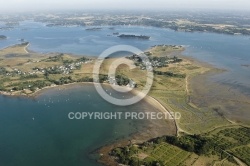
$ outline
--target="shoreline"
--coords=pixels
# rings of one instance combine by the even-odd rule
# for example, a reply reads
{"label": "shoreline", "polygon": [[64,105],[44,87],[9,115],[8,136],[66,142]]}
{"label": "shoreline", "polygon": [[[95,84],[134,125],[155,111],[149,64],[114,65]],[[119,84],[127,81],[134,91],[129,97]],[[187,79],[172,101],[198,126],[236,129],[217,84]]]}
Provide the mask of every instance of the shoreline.
{"label": "shoreline", "polygon": [[[113,141],[102,146],[91,152],[89,153],[99,155],[99,158],[95,161],[104,165],[115,166],[116,166],[120,163],[117,163],[115,159],[111,156],[109,154],[114,148],[127,146],[131,144],[140,144],[144,142],[154,138],[159,137],[166,135],[170,135],[177,136],[179,131],[183,132],[182,131],[178,126],[178,124],[171,114],[170,114],[173,119],[169,119],[161,120],[165,122],[162,126],[162,127],[166,128],[170,127],[170,131],[172,131],[171,127],[174,127],[174,131],[175,130],[173,134],[167,133],[169,134],[163,134],[165,133],[158,131],[154,131],[159,127],[159,123],[157,127],[152,121],[153,120],[147,120],[148,126],[148,128],[136,132],[130,135],[129,137],[116,140]],[[163,112],[163,113],[167,112],[170,113],[170,110],[169,110],[160,103],[160,101],[149,95],[148,95],[142,100],[144,101],[155,108],[154,111],[158,112],[159,111]],[[155,128],[149,126],[153,124],[154,126]],[[170,124],[170,122],[172,126],[168,126],[167,124]]]}
{"label": "shoreline", "polygon": [[[114,147],[119,146],[125,146],[131,143],[131,142],[136,143],[142,143],[150,139],[155,138],[155,137],[164,135],[165,134],[155,130],[156,127],[160,127],[154,124],[151,120],[145,120],[149,122],[147,122],[148,128],[144,131],[139,131],[139,130],[125,138],[117,139],[119,140],[114,140],[100,147],[95,150],[90,152],[89,155],[94,154],[102,156],[102,160],[98,160],[98,163],[102,163],[103,164],[107,162],[107,160],[112,163],[115,164],[110,160],[109,151],[113,149]],[[41,89],[30,95],[9,95],[6,97],[21,97],[34,98],[38,97],[43,94],[48,92],[52,89],[59,89],[64,90],[72,88],[80,88],[77,86],[94,85],[94,83],[92,82],[84,82],[82,83],[73,83],[62,85],[58,85]],[[155,108],[153,111],[158,112],[158,111],[171,113],[170,112],[170,111],[161,104],[158,100],[151,96],[147,95],[146,97],[141,100],[143,101]],[[167,129],[169,133],[172,133],[172,129],[173,131],[173,135],[177,135],[179,130],[177,127],[178,125],[175,119],[169,119],[165,120],[162,120],[171,123],[172,126],[167,126],[164,122],[164,125],[159,125],[162,127]],[[106,83],[102,83],[101,85],[105,85],[110,87],[112,88],[110,84]],[[138,91],[134,89],[130,93],[136,94]],[[126,87],[118,86],[121,88],[128,88]],[[150,128],[150,123],[151,125],[153,124],[154,128],[151,126]],[[154,132],[154,134],[150,134]]]}
{"label": "shoreline", "polygon": [[30,44],[29,42],[24,48],[24,50],[27,54],[30,53],[28,49],[28,48]]}

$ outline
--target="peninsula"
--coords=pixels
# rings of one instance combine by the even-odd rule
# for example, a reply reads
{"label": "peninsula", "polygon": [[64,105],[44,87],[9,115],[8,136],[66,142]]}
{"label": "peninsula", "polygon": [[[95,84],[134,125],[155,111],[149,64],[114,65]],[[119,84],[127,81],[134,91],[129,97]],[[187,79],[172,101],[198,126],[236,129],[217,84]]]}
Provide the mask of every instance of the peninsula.
{"label": "peninsula", "polygon": [[[117,163],[135,165],[131,163],[138,163],[146,165],[153,165],[158,163],[164,165],[196,165],[216,163],[220,164],[235,165],[240,161],[249,165],[249,127],[243,124],[239,124],[230,120],[220,112],[218,108],[211,106],[204,108],[197,106],[189,99],[192,94],[192,90],[189,86],[189,81],[192,77],[203,74],[215,69],[211,67],[202,65],[190,59],[182,57],[181,53],[185,48],[181,46],[173,45],[155,45],[144,52],[148,56],[153,67],[154,75],[154,82],[149,94],[156,104],[161,105],[164,110],[181,113],[182,118],[175,121],[176,133],[171,136],[158,133],[158,135],[145,138],[135,136],[128,140],[122,140],[110,145],[104,147],[98,150],[100,157],[99,162],[109,165],[116,165]],[[93,67],[96,59],[91,57],[70,55],[70,54],[59,53],[41,54],[27,50],[29,43],[22,43],[17,45],[8,47],[0,51],[0,89],[2,94],[9,95],[33,95],[40,90],[45,88],[75,83],[88,82],[93,82]],[[107,76],[110,65],[118,58],[107,58],[101,68],[101,72],[99,76],[101,83],[113,83],[111,80],[115,79],[119,86],[130,86],[129,82],[133,79],[133,85],[136,85],[136,89],[140,90],[145,85],[145,67],[138,55],[129,55],[122,60],[128,63],[135,64],[137,67],[131,70],[125,65],[120,65],[117,70],[117,74],[114,79]]]}

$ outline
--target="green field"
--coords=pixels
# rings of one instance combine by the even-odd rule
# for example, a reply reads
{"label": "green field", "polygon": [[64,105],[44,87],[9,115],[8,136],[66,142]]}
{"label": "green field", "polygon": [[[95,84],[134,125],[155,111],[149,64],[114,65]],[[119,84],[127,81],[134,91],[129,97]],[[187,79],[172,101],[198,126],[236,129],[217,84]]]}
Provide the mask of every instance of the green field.
{"label": "green field", "polygon": [[162,143],[156,147],[150,154],[153,158],[153,159],[161,162],[166,166],[174,166],[182,164],[191,154],[192,153],[183,150],[175,146],[166,143]]}
{"label": "green field", "polygon": [[249,134],[250,128],[236,126],[232,128],[223,128],[219,130],[218,129],[208,133],[204,133],[201,135],[185,135],[177,137],[173,136],[165,136],[153,139],[142,144],[135,145],[130,145],[126,147],[117,148],[112,151],[112,155],[116,156],[118,162],[125,164],[133,165],[133,163],[138,163],[144,165],[160,165],[164,166],[189,165],[202,165],[202,163],[208,165],[212,164],[215,165],[239,165],[237,161],[238,160],[248,165],[249,165],[250,158],[249,154],[250,150],[249,143],[250,145],[250,136]]}

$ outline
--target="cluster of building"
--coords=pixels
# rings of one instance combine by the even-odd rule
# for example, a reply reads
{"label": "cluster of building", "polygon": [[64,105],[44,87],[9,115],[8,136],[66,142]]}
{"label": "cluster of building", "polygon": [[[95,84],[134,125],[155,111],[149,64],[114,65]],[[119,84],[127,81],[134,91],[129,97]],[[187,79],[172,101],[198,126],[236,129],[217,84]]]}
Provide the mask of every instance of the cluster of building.
{"label": "cluster of building", "polygon": [[28,72],[24,72],[16,68],[14,68],[13,71],[10,72],[6,71],[6,76],[10,76],[21,75],[26,75],[24,76],[39,74],[39,72],[35,71]]}
{"label": "cluster of building", "polygon": [[3,75],[8,76],[14,76],[18,75],[23,76],[27,76],[39,74],[45,74],[47,72],[49,74],[67,74],[65,75],[72,73],[73,70],[80,69],[82,64],[84,63],[88,63],[91,61],[84,61],[86,62],[80,61],[82,62],[77,62],[63,65],[59,66],[56,66],[44,68],[39,68],[37,67],[33,68],[33,71],[26,72],[19,70],[21,69],[14,68],[13,71],[7,71],[5,68],[4,72],[2,72]]}
{"label": "cluster of building", "polygon": [[135,61],[135,64],[140,67],[141,70],[146,70],[146,69],[150,71],[154,70],[153,69],[153,67],[161,67],[166,64],[164,64],[161,62],[157,60],[150,60],[150,58],[144,58],[139,55],[133,54],[135,55],[133,55],[129,57],[126,57],[129,59]]}
{"label": "cluster of building", "polygon": [[[182,61],[182,59],[175,57],[170,58],[165,56],[166,57],[159,57],[153,56],[155,57],[148,56],[148,58],[144,58],[139,55],[137,55],[135,54],[127,58],[134,61],[137,66],[141,66],[139,67],[143,70],[153,70],[153,68],[158,68],[167,67],[168,64],[180,62]],[[147,52],[146,55],[151,54],[150,52]]]}
{"label": "cluster of building", "polygon": [[59,66],[55,66],[46,68],[39,68],[37,67],[32,70],[34,70],[38,71],[42,73],[48,72],[46,73],[50,74],[64,74],[68,75],[68,74],[72,73],[73,70],[80,69],[82,64],[85,63],[91,62],[89,61],[84,61],[86,62],[80,61],[82,62],[76,62],[72,63]]}
{"label": "cluster of building", "polygon": [[[113,76],[109,76],[108,79],[109,84],[114,85],[118,85],[118,84],[117,81],[118,83],[118,78],[117,78]],[[124,86],[126,86],[131,88],[135,88],[137,86],[136,82],[131,79],[129,79],[128,84]]]}

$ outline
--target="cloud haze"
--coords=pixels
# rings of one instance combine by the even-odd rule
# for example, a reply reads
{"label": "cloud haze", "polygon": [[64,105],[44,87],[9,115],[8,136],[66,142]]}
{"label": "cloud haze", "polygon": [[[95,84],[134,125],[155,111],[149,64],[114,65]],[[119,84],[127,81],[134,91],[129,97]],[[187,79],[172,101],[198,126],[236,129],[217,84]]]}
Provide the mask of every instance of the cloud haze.
{"label": "cloud haze", "polygon": [[194,9],[192,8],[201,9],[213,9],[246,10],[250,10],[250,0],[178,0],[174,1],[170,0],[6,0],[8,1],[1,0],[0,5],[0,11],[18,11],[33,10],[31,11],[38,10],[51,10],[56,9],[54,10],[63,9],[61,10],[68,9],[147,9],[145,10],[154,9]]}

